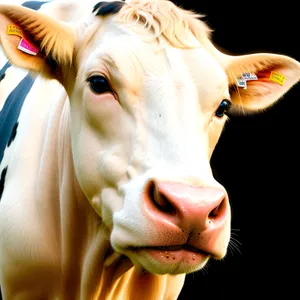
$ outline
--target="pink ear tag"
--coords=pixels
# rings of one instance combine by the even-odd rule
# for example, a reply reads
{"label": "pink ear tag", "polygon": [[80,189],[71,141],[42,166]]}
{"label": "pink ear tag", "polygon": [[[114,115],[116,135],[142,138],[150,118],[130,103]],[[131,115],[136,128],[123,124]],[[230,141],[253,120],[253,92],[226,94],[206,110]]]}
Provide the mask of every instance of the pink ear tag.
{"label": "pink ear tag", "polygon": [[23,38],[20,41],[19,46],[18,44],[18,49],[24,52],[34,56],[39,52],[39,48],[34,45],[30,42]]}

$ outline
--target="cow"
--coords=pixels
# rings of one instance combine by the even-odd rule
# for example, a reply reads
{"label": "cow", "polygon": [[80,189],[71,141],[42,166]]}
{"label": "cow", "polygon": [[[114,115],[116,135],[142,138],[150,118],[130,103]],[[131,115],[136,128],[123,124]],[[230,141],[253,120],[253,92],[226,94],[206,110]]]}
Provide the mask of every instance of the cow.
{"label": "cow", "polygon": [[212,41],[210,29],[200,14],[179,7],[167,0],[83,1],[56,0],[34,6],[32,1],[26,6],[0,4],[0,44],[8,61],[1,62],[0,81],[0,284],[4,299],[82,299],[120,300],[131,299],[176,299],[182,289],[186,275],[204,268],[210,260],[222,260],[226,255],[230,240],[231,215],[229,198],[225,188],[214,177],[209,162],[230,113],[247,114],[264,111],[273,105],[300,80],[300,63],[293,58],[282,54],[264,53],[233,55],[220,50]]}

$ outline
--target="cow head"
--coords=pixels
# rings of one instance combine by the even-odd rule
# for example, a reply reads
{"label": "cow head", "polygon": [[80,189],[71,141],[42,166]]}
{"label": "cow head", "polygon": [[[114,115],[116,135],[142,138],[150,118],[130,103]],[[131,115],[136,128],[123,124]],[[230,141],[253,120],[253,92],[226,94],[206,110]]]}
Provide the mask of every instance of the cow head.
{"label": "cow head", "polygon": [[[157,274],[176,274],[193,272],[204,266],[209,258],[221,259],[225,256],[230,238],[230,206],[226,190],[213,177],[210,165],[210,158],[227,119],[227,111],[249,113],[263,110],[273,104],[300,79],[300,64],[290,57],[272,54],[256,54],[240,56],[227,55],[216,49],[209,39],[209,30],[197,15],[179,8],[169,1],[135,1],[96,4],[90,15],[70,24],[59,22],[41,13],[24,8],[8,5],[0,5],[0,30],[1,44],[11,62],[45,77],[57,79],[65,88],[70,100],[71,128],[70,132],[76,177],[83,191],[109,232],[111,245],[116,252],[129,257],[135,265]],[[26,41],[34,44],[40,50],[35,56],[18,50],[21,36],[7,34],[7,27],[11,24],[19,28]]]}

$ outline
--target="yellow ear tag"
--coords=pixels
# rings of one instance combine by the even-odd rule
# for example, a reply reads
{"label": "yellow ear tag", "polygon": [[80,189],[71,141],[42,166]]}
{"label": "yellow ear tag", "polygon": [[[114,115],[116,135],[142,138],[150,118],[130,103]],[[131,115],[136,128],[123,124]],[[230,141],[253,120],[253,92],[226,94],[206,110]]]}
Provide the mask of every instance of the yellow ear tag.
{"label": "yellow ear tag", "polygon": [[275,82],[281,85],[283,85],[285,81],[286,77],[283,75],[279,73],[272,71],[269,78],[270,80]]}
{"label": "yellow ear tag", "polygon": [[22,38],[23,36],[23,34],[21,28],[20,28],[15,25],[9,24],[7,27],[6,34],[9,35],[16,35]]}

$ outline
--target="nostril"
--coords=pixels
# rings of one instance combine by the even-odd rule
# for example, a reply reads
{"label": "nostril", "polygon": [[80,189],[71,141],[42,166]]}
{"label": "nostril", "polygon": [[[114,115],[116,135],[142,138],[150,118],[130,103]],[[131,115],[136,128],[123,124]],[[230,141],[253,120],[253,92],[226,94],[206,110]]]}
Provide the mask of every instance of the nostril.
{"label": "nostril", "polygon": [[224,215],[226,207],[226,202],[225,197],[216,207],[212,209],[208,216],[208,219],[211,220],[213,219],[214,220],[218,218],[219,218]]}
{"label": "nostril", "polygon": [[161,222],[164,224],[172,224],[185,229],[196,230],[199,232],[209,229],[215,229],[217,230],[224,227],[229,214],[228,203],[226,195],[222,189],[210,187],[196,187],[180,183],[166,182],[162,182],[152,179],[148,181],[145,187],[143,196],[145,212],[156,222]]}
{"label": "nostril", "polygon": [[167,198],[167,197],[160,192],[158,186],[154,180],[151,180],[148,184],[147,190],[146,193],[147,193],[150,200],[155,206],[155,207],[161,211],[172,215],[175,214],[176,214],[176,210]]}

